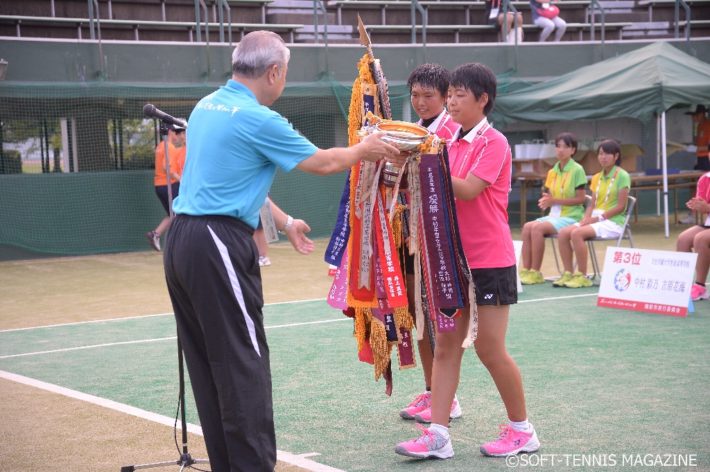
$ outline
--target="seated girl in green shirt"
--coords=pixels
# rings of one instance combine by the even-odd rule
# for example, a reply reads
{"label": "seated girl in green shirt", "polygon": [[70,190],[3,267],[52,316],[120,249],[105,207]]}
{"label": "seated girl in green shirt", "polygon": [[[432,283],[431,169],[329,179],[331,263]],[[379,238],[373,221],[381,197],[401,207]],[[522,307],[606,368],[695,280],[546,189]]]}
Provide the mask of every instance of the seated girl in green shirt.
{"label": "seated girl in green shirt", "polygon": [[522,284],[539,284],[544,283],[544,277],[540,270],[545,250],[545,237],[561,232],[560,230],[581,220],[584,214],[585,188],[587,182],[585,172],[581,165],[574,161],[572,157],[577,151],[577,140],[573,134],[565,132],[558,135],[555,141],[558,162],[548,173],[538,205],[543,210],[549,209],[548,215],[527,223],[523,226],[522,235],[523,244],[522,249],[522,268],[520,272],[520,280]]}
{"label": "seated girl in green shirt", "polygon": [[[593,176],[590,186],[592,194],[592,202],[581,221],[560,231],[558,238],[560,253],[565,273],[552,285],[573,288],[588,287],[592,285],[592,281],[586,277],[587,263],[587,240],[598,237],[610,239],[616,238],[622,233],[625,217],[625,213],[631,182],[629,174],[615,164],[620,160],[620,144],[614,140],[605,140],[598,147],[598,158],[603,170]],[[573,275],[573,254],[577,260],[577,271]]]}

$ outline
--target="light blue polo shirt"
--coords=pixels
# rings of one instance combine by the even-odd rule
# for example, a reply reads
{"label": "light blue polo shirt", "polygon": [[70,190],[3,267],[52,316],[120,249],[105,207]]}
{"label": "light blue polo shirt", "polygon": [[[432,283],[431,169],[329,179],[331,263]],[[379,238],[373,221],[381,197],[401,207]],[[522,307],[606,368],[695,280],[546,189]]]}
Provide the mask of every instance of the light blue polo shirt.
{"label": "light blue polo shirt", "polygon": [[258,225],[259,211],[264,202],[275,175],[277,166],[287,172],[315,153],[318,148],[295,130],[284,117],[269,108],[258,103],[253,93],[245,85],[229,79],[226,85],[200,100],[190,115],[187,132],[187,155],[180,186],[179,196],[174,201],[173,207],[175,214],[200,215],[223,215],[235,217],[254,227]]}

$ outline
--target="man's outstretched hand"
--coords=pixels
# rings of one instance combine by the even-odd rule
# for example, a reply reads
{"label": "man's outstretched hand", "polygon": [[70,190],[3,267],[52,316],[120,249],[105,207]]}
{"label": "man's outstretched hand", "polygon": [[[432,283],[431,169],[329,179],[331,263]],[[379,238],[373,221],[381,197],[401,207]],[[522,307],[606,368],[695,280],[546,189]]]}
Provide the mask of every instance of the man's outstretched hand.
{"label": "man's outstretched hand", "polygon": [[311,231],[311,229],[305,221],[300,219],[294,219],[292,224],[285,232],[290,242],[296,251],[305,255],[310,254],[314,249],[314,243],[305,235]]}

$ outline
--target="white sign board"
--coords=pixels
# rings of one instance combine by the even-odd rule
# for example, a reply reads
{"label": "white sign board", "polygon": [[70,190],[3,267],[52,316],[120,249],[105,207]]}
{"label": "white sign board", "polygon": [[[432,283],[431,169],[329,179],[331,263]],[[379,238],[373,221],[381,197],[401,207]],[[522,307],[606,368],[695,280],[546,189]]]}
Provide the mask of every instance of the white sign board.
{"label": "white sign board", "polygon": [[260,209],[260,219],[267,243],[270,243],[279,241],[278,233],[271,209],[270,204],[270,200],[266,199],[264,203]]}
{"label": "white sign board", "polygon": [[691,253],[616,247],[607,247],[603,272],[596,306],[633,310],[673,316],[687,316],[697,254]]}

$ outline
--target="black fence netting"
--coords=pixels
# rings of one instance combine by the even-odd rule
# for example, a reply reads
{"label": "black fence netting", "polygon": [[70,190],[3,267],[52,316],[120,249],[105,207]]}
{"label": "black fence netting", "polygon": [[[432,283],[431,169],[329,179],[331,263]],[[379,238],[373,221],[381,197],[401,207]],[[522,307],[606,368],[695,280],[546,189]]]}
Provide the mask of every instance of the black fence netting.
{"label": "black fence netting", "polygon": [[[143,107],[147,102],[174,116],[187,118],[198,100],[217,88],[219,84],[172,86],[143,85],[35,83],[5,84],[0,89],[0,245],[39,253],[67,255],[140,250],[148,248],[144,234],[154,228],[164,215],[153,186],[155,149],[160,139],[158,123],[143,116]],[[274,108],[290,120],[297,129],[319,147],[345,146],[347,142],[347,116],[351,86],[331,81],[288,85]],[[279,173],[272,188],[271,197],[284,209],[308,221],[315,237],[328,236],[334,222],[345,175],[317,177],[296,170],[287,174]],[[406,85],[396,84],[389,87],[394,118],[409,119],[411,115]]]}

